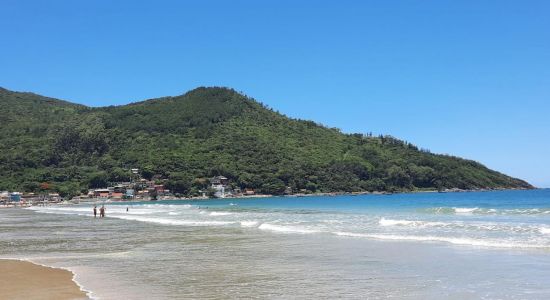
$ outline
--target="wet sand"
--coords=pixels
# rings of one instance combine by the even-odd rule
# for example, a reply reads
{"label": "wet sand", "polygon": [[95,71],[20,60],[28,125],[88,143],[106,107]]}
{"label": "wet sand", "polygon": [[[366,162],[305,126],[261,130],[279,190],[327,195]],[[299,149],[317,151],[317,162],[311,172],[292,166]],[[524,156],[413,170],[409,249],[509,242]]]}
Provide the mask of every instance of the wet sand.
{"label": "wet sand", "polygon": [[0,299],[58,299],[62,300],[71,299],[89,299],[76,283],[72,280],[73,274],[69,271],[61,269],[40,266],[27,261],[9,260],[0,259]]}

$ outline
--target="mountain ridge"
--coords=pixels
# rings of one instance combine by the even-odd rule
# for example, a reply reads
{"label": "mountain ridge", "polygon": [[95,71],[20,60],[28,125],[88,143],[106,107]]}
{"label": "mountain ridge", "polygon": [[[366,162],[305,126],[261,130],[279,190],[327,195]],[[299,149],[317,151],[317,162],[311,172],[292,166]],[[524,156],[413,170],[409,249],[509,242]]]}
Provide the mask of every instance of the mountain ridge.
{"label": "mountain ridge", "polygon": [[416,146],[389,136],[373,136],[361,134],[345,134],[311,121],[290,118],[269,108],[252,98],[225,87],[198,87],[181,95],[149,99],[118,106],[91,107],[30,93],[14,92],[4,89],[0,90],[0,120],[4,125],[0,131],[0,189],[22,189],[28,191],[38,191],[42,182],[49,182],[59,192],[70,195],[86,189],[128,179],[129,168],[138,167],[145,177],[163,178],[168,186],[181,194],[193,195],[205,187],[204,179],[214,175],[226,175],[235,187],[252,188],[265,193],[280,194],[288,187],[295,191],[321,192],[394,191],[458,188],[463,189],[533,188],[529,183],[489,169],[477,162],[447,155],[435,154],[420,150]]}

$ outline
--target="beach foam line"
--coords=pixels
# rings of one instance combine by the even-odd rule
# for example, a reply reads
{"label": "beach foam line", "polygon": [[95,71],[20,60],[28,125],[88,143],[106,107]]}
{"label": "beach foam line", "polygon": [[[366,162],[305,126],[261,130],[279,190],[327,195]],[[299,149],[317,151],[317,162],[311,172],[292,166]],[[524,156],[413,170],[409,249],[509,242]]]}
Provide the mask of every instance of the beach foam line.
{"label": "beach foam line", "polygon": [[92,300],[97,300],[100,298],[96,298],[91,290],[86,289],[79,281],[78,278],[78,274],[69,268],[61,267],[54,267],[38,263],[34,261],[28,260],[31,262],[35,264],[47,267],[57,268],[59,269],[63,269],[72,273],[72,281],[78,286],[81,291],[85,293],[88,298]]}
{"label": "beach foam line", "polygon": [[471,214],[475,212],[480,209],[477,207],[469,208],[453,207],[454,210],[456,214]]}
{"label": "beach foam line", "polygon": [[427,227],[435,227],[457,229],[461,229],[481,231],[497,231],[506,232],[525,233],[529,232],[533,233],[542,232],[540,227],[534,225],[519,223],[515,224],[476,222],[465,222],[461,221],[453,222],[441,222],[401,220],[397,220],[382,218],[378,221],[380,226],[388,227],[393,226],[418,228]]}
{"label": "beach foam line", "polygon": [[550,234],[550,227],[543,227],[539,228],[540,233],[545,234]]}
{"label": "beach foam line", "polygon": [[[147,212],[140,212],[135,208],[127,213],[125,207],[115,210],[111,207],[107,207],[107,218],[153,223],[165,225],[188,226],[223,226],[238,223],[234,221],[199,220],[182,220],[152,216],[150,215],[162,213],[164,216],[173,215],[178,215],[182,212],[174,212],[174,207],[167,207],[172,205],[165,205],[169,210],[155,210],[149,213]],[[76,208],[74,209],[62,207],[57,207],[52,209],[48,208],[36,208],[31,210],[41,213],[50,214],[75,215],[89,217],[94,217],[90,208]],[[218,212],[218,214],[214,214],[214,216],[232,214],[228,213]],[[201,214],[205,214],[208,212],[200,211]]]}
{"label": "beach foam line", "polygon": [[306,234],[319,233],[322,231],[309,229],[306,228],[293,226],[283,225],[278,225],[266,223],[262,223],[258,228],[261,230],[264,230],[283,233],[293,233]]}
{"label": "beach foam line", "polygon": [[368,234],[357,233],[349,232],[333,232],[331,233],[338,236],[353,237],[359,237],[368,238],[371,236]]}
{"label": "beach foam line", "polygon": [[447,222],[422,221],[418,220],[408,220],[396,219],[398,220],[391,219],[387,219],[383,217],[379,221],[379,225],[386,227],[393,226],[416,227],[453,227],[457,228],[472,227],[479,227],[478,225],[472,224],[468,224],[461,222],[455,222],[451,223]]}
{"label": "beach foam line", "polygon": [[220,226],[233,224],[236,222],[220,221],[212,221],[190,220],[178,220],[165,218],[143,217],[124,215],[107,215],[107,218],[114,218],[133,221],[138,221],[143,222],[160,224],[165,225],[193,226]]}
{"label": "beach foam line", "polygon": [[259,223],[258,221],[242,221],[240,223],[242,228],[243,227],[256,227],[260,224]]}
{"label": "beach foam line", "polygon": [[480,208],[476,207],[433,207],[431,208],[423,209],[424,212],[432,213],[437,214],[461,214],[466,215],[481,212]]}
{"label": "beach foam line", "polygon": [[432,208],[423,209],[422,211],[430,213],[441,214],[452,214],[467,215],[471,214],[490,215],[531,215],[546,214],[550,214],[550,208],[528,208],[506,209],[485,208],[473,207],[434,207]]}
{"label": "beach foam line", "polygon": [[233,213],[227,212],[212,212],[208,215],[213,216],[223,216],[230,215]]}
{"label": "beach foam line", "polygon": [[[193,208],[194,206],[190,204],[176,204],[178,205],[172,204],[129,204],[133,207],[137,207],[136,208],[140,207],[149,208],[168,208],[172,209],[175,208]],[[117,206],[119,205],[111,205],[111,207]]]}
{"label": "beach foam line", "polygon": [[451,223],[437,222],[420,221],[404,220],[395,220],[391,219],[381,218],[379,221],[379,225],[382,226],[405,226],[420,227],[424,227],[428,226],[435,227],[437,226],[442,227],[450,225],[452,225]]}
{"label": "beach foam line", "polygon": [[[42,213],[64,214],[81,215],[92,215],[93,207],[45,207],[34,206],[25,209],[31,210]],[[126,206],[106,206],[107,211],[111,213],[123,213],[137,215],[148,215],[160,213],[165,213],[169,210],[161,209],[153,209],[133,208],[126,212]],[[98,207],[98,213],[100,208]]]}
{"label": "beach foam line", "polygon": [[357,237],[385,240],[410,241],[431,242],[444,242],[459,245],[483,247],[496,248],[534,248],[539,249],[550,248],[550,246],[546,245],[525,244],[523,243],[511,242],[491,241],[467,238],[440,237],[436,236],[426,236],[404,235],[369,234],[346,232],[334,232],[332,233],[338,236]]}
{"label": "beach foam line", "polygon": [[32,206],[30,207],[24,208],[24,209],[42,212],[47,212],[45,211],[52,212],[86,212],[90,212],[92,208],[84,207],[58,207],[48,206],[44,207],[40,206]]}

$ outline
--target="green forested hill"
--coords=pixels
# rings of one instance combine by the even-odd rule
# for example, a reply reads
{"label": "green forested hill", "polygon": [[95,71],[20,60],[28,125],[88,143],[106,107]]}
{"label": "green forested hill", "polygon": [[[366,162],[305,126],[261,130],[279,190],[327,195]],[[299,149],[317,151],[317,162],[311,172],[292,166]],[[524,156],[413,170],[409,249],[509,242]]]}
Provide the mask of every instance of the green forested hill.
{"label": "green forested hill", "polygon": [[168,178],[167,185],[180,194],[191,194],[204,187],[206,178],[220,174],[230,178],[233,185],[243,188],[253,188],[263,193],[280,194],[288,186],[297,191],[303,189],[313,192],[351,191],[397,191],[430,188],[436,189],[449,188],[471,189],[480,188],[532,188],[528,183],[491,170],[476,162],[455,157],[427,153],[410,144],[388,136],[373,137],[360,134],[347,135],[310,121],[294,120],[273,111],[252,99],[227,88],[198,88],[180,96],[154,99],[122,106],[92,108],[28,93],[21,93],[0,89],[0,190],[39,191],[41,183],[46,182],[54,189],[63,194],[74,194],[84,189],[104,186],[109,183],[129,180],[129,168],[140,168],[144,177]]}

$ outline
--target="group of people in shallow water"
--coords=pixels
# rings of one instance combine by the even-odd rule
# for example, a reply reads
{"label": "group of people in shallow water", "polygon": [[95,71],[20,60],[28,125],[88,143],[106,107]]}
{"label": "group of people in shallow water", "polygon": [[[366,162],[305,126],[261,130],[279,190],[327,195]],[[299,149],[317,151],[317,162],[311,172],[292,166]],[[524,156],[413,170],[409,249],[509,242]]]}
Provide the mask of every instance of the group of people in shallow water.
{"label": "group of people in shallow water", "polygon": [[[106,209],[104,206],[103,204],[99,210],[100,218],[104,218],[105,217]],[[94,218],[97,218],[97,207],[95,204],[93,210]],[[127,206],[126,208],[126,212],[129,212],[129,208]]]}
{"label": "group of people in shallow water", "polygon": [[[105,217],[106,208],[105,208],[103,204],[99,210],[100,215],[100,219],[101,218]],[[93,210],[94,218],[97,218],[97,206],[94,206]]]}

